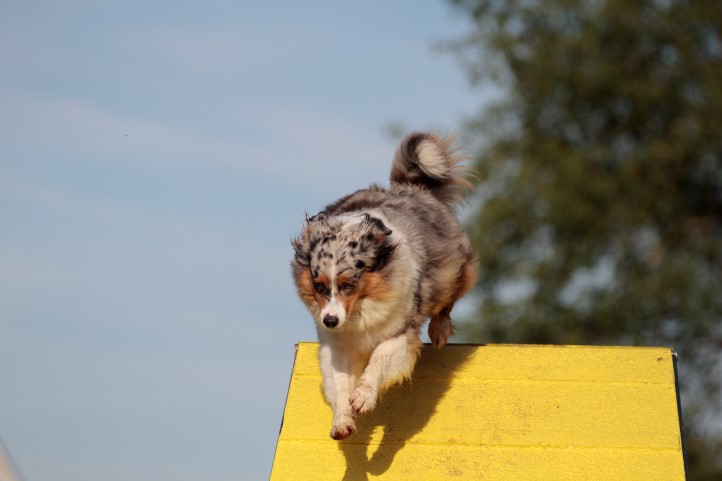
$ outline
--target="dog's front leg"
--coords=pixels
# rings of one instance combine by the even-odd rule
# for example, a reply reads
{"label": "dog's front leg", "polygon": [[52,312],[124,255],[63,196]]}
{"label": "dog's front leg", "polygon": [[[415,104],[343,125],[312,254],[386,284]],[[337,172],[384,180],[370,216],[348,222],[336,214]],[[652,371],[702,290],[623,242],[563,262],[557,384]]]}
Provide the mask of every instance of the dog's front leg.
{"label": "dog's front leg", "polygon": [[375,408],[379,394],[388,387],[406,378],[410,377],[421,350],[422,344],[418,337],[418,332],[410,328],[409,330],[396,337],[384,341],[375,348],[366,367],[353,392],[350,399],[351,407],[360,414],[365,414]]}
{"label": "dog's front leg", "polygon": [[333,411],[333,425],[329,434],[333,439],[342,440],[356,433],[356,426],[354,420],[354,413],[349,402],[350,395],[356,380],[354,359],[341,350],[328,345],[322,344],[319,349],[319,358],[323,379],[323,388],[325,396]]}

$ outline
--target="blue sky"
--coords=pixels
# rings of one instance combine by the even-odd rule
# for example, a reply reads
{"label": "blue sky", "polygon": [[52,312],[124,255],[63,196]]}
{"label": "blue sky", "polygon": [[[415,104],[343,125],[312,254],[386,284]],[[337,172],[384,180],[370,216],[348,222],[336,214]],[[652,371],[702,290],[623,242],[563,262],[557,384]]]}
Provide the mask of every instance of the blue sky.
{"label": "blue sky", "polygon": [[375,181],[386,181],[395,143],[384,131],[391,122],[412,129],[454,130],[481,105],[481,93],[469,89],[463,71],[452,56],[435,53],[434,42],[459,37],[468,25],[442,1],[362,2],[153,2],[8,0],[0,17],[0,394],[0,435],[27,481],[228,480],[268,478],[297,341],[316,339],[313,323],[296,296],[289,275],[290,239],[300,226],[305,211],[313,213],[337,197]]}

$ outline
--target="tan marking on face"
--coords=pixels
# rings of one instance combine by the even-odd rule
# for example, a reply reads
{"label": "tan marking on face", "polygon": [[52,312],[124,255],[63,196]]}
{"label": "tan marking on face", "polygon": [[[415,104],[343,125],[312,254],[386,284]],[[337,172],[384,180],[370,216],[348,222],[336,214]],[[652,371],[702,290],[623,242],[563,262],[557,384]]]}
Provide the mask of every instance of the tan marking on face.
{"label": "tan marking on face", "polygon": [[297,289],[300,297],[306,305],[310,305],[317,301],[314,292],[312,278],[310,269],[302,269],[295,279],[296,281]]}
{"label": "tan marking on face", "polygon": [[361,276],[358,292],[359,297],[366,298],[373,300],[381,300],[387,297],[391,291],[391,287],[387,279],[383,276],[374,272],[366,272]]}
{"label": "tan marking on face", "polygon": [[316,282],[323,284],[327,289],[330,289],[330,282],[326,274],[325,273],[321,273],[316,277]]}

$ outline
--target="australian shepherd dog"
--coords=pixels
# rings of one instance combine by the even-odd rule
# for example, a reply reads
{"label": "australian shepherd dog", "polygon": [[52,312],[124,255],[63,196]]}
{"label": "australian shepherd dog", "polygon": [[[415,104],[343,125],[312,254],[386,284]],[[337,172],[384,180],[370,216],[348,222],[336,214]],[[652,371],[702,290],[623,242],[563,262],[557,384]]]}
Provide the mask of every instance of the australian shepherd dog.
{"label": "australian shepherd dog", "polygon": [[455,215],[462,196],[471,186],[465,175],[467,169],[459,163],[466,159],[453,144],[453,139],[437,137],[427,133],[413,133],[405,138],[397,149],[392,163],[389,189],[374,185],[341,198],[313,217],[307,218],[300,234],[291,241],[295,254],[291,266],[298,293],[315,320],[320,343],[319,358],[323,379],[323,392],[333,411],[332,438],[340,441],[356,433],[355,416],[374,410],[380,392],[410,376],[421,350],[420,330],[426,319],[430,319],[428,333],[434,347],[441,348],[453,332],[450,314],[455,302],[476,282],[477,258]]}

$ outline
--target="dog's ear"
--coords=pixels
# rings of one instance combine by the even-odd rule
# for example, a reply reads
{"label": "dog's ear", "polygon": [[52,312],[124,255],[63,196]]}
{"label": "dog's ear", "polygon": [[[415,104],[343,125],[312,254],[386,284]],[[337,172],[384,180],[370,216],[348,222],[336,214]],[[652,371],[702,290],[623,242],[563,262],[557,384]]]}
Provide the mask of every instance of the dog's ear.
{"label": "dog's ear", "polygon": [[369,214],[364,214],[364,219],[361,224],[362,229],[365,231],[365,235],[370,239],[372,237],[376,238],[378,237],[380,241],[384,236],[388,236],[392,234],[392,230],[385,225],[381,219],[374,217]]}
{"label": "dog's ear", "polygon": [[312,252],[320,241],[325,237],[331,234],[332,228],[328,221],[328,215],[323,211],[309,218],[306,213],[304,223],[300,234],[290,241],[295,252],[294,263],[300,266],[306,267],[310,266]]}
{"label": "dog's ear", "polygon": [[310,250],[306,237],[302,234],[298,236],[291,239],[291,244],[294,251],[294,255],[293,264],[294,268],[299,267],[308,267],[310,264]]}
{"label": "dog's ear", "polygon": [[389,262],[398,245],[391,240],[392,230],[387,227],[382,220],[376,217],[366,214],[360,225],[361,229],[360,236],[362,243],[366,244],[366,250],[371,253],[372,263],[368,264],[366,269],[370,271],[377,271],[384,268]]}
{"label": "dog's ear", "polygon": [[324,223],[328,221],[328,216],[326,212],[322,211],[317,214],[309,218],[307,213],[306,212],[305,218],[305,222],[307,225],[311,223],[320,223],[324,222]]}

